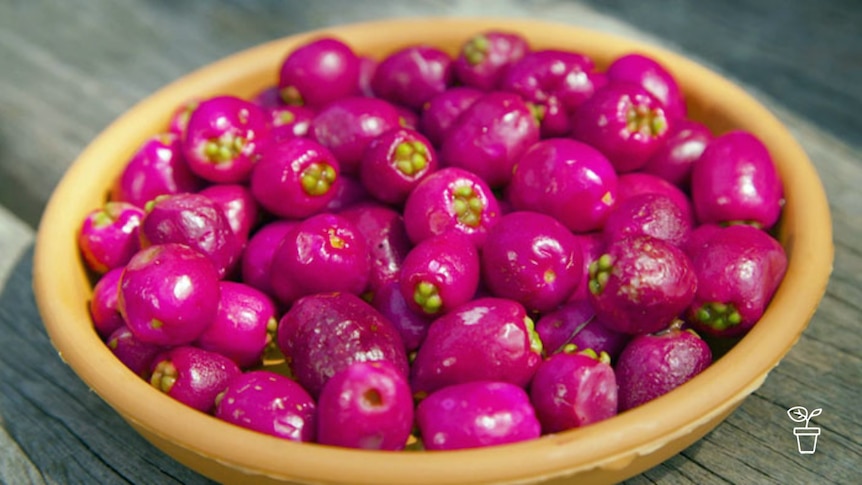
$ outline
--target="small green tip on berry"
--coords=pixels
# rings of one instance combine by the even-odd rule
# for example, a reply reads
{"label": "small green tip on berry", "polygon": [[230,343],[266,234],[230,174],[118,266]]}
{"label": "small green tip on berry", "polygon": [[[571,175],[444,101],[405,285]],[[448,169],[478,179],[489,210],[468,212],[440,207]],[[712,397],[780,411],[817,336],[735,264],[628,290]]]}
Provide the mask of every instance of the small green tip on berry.
{"label": "small green tip on berry", "polygon": [[694,318],[701,323],[718,331],[723,331],[742,322],[742,317],[734,305],[729,303],[715,301],[705,303],[698,308],[694,313]]}
{"label": "small green tip on berry", "polygon": [[405,141],[396,146],[392,157],[395,167],[403,174],[407,176],[412,176],[421,171],[427,166],[428,162],[427,156],[428,150],[424,143],[418,140]]}
{"label": "small green tip on berry", "polygon": [[299,90],[294,86],[287,86],[279,90],[279,94],[282,100],[286,104],[296,106],[300,106],[304,104],[304,100]]}
{"label": "small green tip on berry", "polygon": [[414,287],[414,301],[422,310],[425,314],[434,314],[440,311],[443,302],[436,285],[430,282],[425,281],[421,281]]}
{"label": "small green tip on berry", "polygon": [[536,330],[534,321],[529,317],[525,315],[524,320],[525,328],[527,332],[530,343],[530,350],[542,356],[544,349],[544,345],[542,341],[540,336]]}
{"label": "small green tip on berry", "polygon": [[490,45],[488,38],[484,35],[478,34],[471,39],[464,45],[463,52],[464,57],[470,65],[475,65],[481,63],[485,58]]}
{"label": "small green tip on berry", "polygon": [[602,293],[608,282],[613,265],[613,260],[611,255],[606,253],[590,263],[588,267],[588,273],[589,277],[588,288],[593,295],[598,295]]}
{"label": "small green tip on berry", "polygon": [[480,225],[482,216],[485,206],[484,202],[470,185],[460,185],[453,189],[452,207],[459,222],[467,226],[476,227]]}
{"label": "small green tip on berry", "polygon": [[327,194],[337,179],[337,174],[334,168],[330,164],[323,162],[313,162],[300,173],[300,183],[305,193],[311,196],[321,196]]}
{"label": "small green tip on berry", "polygon": [[164,393],[169,393],[176,381],[178,376],[178,371],[171,361],[167,360],[163,360],[157,364],[150,379],[150,384],[157,389]]}

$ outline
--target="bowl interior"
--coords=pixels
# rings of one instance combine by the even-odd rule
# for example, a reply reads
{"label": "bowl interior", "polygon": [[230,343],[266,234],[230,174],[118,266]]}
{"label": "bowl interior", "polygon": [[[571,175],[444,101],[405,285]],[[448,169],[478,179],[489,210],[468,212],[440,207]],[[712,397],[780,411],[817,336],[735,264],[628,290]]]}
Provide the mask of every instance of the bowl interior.
{"label": "bowl interior", "polygon": [[[262,479],[328,483],[431,483],[516,482],[578,474],[587,482],[610,482],[630,477],[677,453],[712,429],[758,386],[799,337],[822,297],[832,266],[831,224],[826,198],[818,176],[800,146],[772,114],[740,88],[698,64],[658,48],[583,29],[537,21],[504,19],[407,19],[337,27],[274,41],[216,62],[169,85],[135,106],[101,133],[76,160],[58,186],[44,214],[38,234],[34,265],[34,290],[49,336],[65,361],[99,395],[150,441],[188,466],[221,481],[243,481],[250,474]],[[379,57],[420,40],[453,53],[473,33],[491,29],[515,31],[527,36],[533,48],[569,49],[589,54],[600,68],[624,53],[639,52],[655,57],[675,75],[685,91],[691,116],[719,133],[735,127],[756,133],[772,152],[784,183],[787,201],[778,235],[790,258],[787,274],[764,317],[750,333],[699,376],[669,394],[609,420],[588,427],[517,444],[458,452],[404,453],[370,452],[288,442],[239,428],[185,407],[151,388],[117,361],[94,332],[87,308],[92,285],[76,250],[76,233],[85,214],[104,203],[108,188],[135,149],[150,135],[164,130],[173,109],[187,99],[226,93],[248,97],[275,83],[279,63],[291,49],[317,36],[332,35],[344,40],[360,53]]]}

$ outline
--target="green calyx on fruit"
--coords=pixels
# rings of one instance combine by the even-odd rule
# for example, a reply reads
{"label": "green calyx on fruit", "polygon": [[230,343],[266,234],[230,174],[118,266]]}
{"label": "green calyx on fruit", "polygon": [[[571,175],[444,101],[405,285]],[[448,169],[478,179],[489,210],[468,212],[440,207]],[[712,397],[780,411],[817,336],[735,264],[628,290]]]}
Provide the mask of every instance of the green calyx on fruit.
{"label": "green calyx on fruit", "polygon": [[763,229],[763,225],[760,222],[752,220],[730,220],[728,221],[720,222],[720,226],[725,227],[740,225],[747,225],[752,226],[758,229]]}
{"label": "green calyx on fruit", "polygon": [[442,299],[439,293],[437,286],[430,282],[425,281],[421,281],[414,287],[414,300],[426,314],[433,314],[439,312],[442,306]]}
{"label": "green calyx on fruit", "polygon": [[597,295],[601,294],[608,282],[613,264],[612,258],[610,254],[604,254],[597,259],[591,262],[588,269],[589,275],[589,289],[592,294]]}
{"label": "green calyx on fruit", "polygon": [[479,34],[470,39],[464,46],[463,51],[463,55],[470,65],[474,65],[478,64],[484,60],[490,47],[490,43],[487,37],[481,34]]}
{"label": "green calyx on fruit", "polygon": [[480,226],[482,213],[485,205],[481,198],[479,197],[471,186],[467,185],[463,185],[456,187],[453,191],[453,199],[452,203],[459,222],[468,226],[475,227]]}
{"label": "green calyx on fruit", "polygon": [[284,110],[286,111],[280,111],[277,115],[273,121],[274,126],[281,126],[288,125],[292,123],[296,120],[296,116],[292,112]]}
{"label": "green calyx on fruit", "polygon": [[165,393],[169,393],[177,379],[178,375],[178,371],[171,361],[167,360],[163,360],[158,363],[155,368],[150,379],[150,384],[157,389]]}
{"label": "green calyx on fruit", "polygon": [[283,102],[288,105],[299,106],[304,105],[304,100],[301,94],[297,88],[293,86],[287,86],[280,89],[279,94]]}
{"label": "green calyx on fruit", "polygon": [[742,320],[741,316],[733,304],[720,302],[710,302],[702,304],[695,312],[694,317],[701,323],[718,331],[726,330],[728,328],[740,324]]}
{"label": "green calyx on fruit", "polygon": [[668,128],[668,123],[662,110],[654,110],[642,105],[630,105],[626,113],[627,121],[627,130],[632,133],[641,133],[648,136],[658,136],[665,132]]}
{"label": "green calyx on fruit", "polygon": [[398,171],[409,177],[423,170],[427,165],[428,147],[422,142],[417,139],[412,141],[405,141],[397,145],[394,151],[393,158],[394,163]]}
{"label": "green calyx on fruit", "polygon": [[526,103],[529,110],[536,125],[536,126],[540,126],[546,114],[547,109],[546,106],[539,104],[529,102]]}
{"label": "green calyx on fruit", "polygon": [[611,361],[609,354],[605,351],[601,351],[597,353],[594,349],[590,348],[580,350],[575,343],[568,343],[561,348],[561,352],[569,354],[576,354],[585,356],[609,365]]}
{"label": "green calyx on fruit", "polygon": [[535,328],[535,324],[533,320],[529,317],[525,316],[524,321],[525,327],[527,331],[530,343],[530,350],[541,356],[544,350],[544,345],[538,333]]}
{"label": "green calyx on fruit", "polygon": [[218,138],[209,139],[203,146],[203,156],[210,162],[215,164],[229,162],[241,155],[247,143],[246,138],[227,133]]}
{"label": "green calyx on fruit", "polygon": [[300,182],[305,193],[311,196],[320,196],[327,193],[337,179],[337,175],[334,168],[330,164],[323,162],[313,162],[300,173]]}

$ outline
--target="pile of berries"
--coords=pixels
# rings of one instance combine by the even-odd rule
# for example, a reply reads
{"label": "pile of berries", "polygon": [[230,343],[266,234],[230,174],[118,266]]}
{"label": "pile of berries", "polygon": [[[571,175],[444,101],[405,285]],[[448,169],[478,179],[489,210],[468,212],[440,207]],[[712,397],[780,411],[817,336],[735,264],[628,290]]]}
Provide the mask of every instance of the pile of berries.
{"label": "pile of berries", "polygon": [[689,116],[682,91],[670,73],[654,59],[635,53],[621,56],[601,70],[583,53],[531,48],[523,35],[489,30],[466,40],[456,57],[430,45],[407,46],[378,60],[358,55],[338,38],[317,38],[285,55],[277,83],[249,100],[227,95],[192,100],[178,107],[164,133],[154,134],[134,153],[111,190],[109,201],[84,219],[78,240],[85,263],[98,276],[90,306],[96,332],[127,367],[179,402],[237,425],[292,440],[369,449],[454,449],[494,445],[528,439],[604,420],[669,392],[711,365],[712,351],[697,333],[738,338],[758,322],[787,269],[786,254],[769,232],[781,216],[782,185],[767,148],[752,134],[741,130],[717,134]]}

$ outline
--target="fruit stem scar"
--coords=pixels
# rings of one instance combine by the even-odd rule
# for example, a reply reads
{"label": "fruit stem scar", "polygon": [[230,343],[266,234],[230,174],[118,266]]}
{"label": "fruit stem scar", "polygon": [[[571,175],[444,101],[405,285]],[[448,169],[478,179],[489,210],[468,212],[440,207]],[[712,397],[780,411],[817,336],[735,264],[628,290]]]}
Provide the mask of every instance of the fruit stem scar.
{"label": "fruit stem scar", "polygon": [[442,306],[442,299],[439,293],[438,287],[433,283],[426,281],[421,281],[415,285],[414,292],[414,300],[426,314],[433,314],[439,312]]}
{"label": "fruit stem scar", "polygon": [[394,151],[393,160],[396,168],[402,173],[407,176],[412,176],[426,167],[427,163],[428,147],[422,142],[418,140],[405,141],[397,145]]}
{"label": "fruit stem scar", "polygon": [[613,264],[612,255],[605,253],[597,259],[591,262],[588,268],[589,278],[589,289],[592,294],[597,295],[601,294],[607,284]]}
{"label": "fruit stem scar", "polygon": [[371,408],[378,407],[383,405],[383,401],[382,397],[380,393],[377,389],[368,389],[362,394],[363,402],[367,408]]}
{"label": "fruit stem scar", "polygon": [[480,34],[475,36],[465,44],[463,51],[464,56],[470,65],[476,65],[483,61],[487,54],[490,44],[489,40],[485,35]]}
{"label": "fruit stem scar", "polygon": [[700,322],[718,331],[726,330],[728,328],[740,324],[743,318],[733,304],[715,301],[705,303],[698,308],[695,313],[695,318]]}
{"label": "fruit stem scar", "polygon": [[203,145],[203,154],[207,161],[215,164],[228,162],[240,155],[245,147],[247,142],[246,138],[229,133],[226,133],[220,137],[207,140]]}
{"label": "fruit stem scar", "polygon": [[668,129],[667,121],[662,110],[658,109],[650,109],[649,107],[639,104],[637,105],[631,104],[626,112],[627,130],[633,133],[640,133],[650,136],[657,136],[662,134]]}
{"label": "fruit stem scar", "polygon": [[331,228],[328,231],[328,237],[330,246],[336,249],[343,249],[346,245],[346,241],[336,233],[335,229]]}
{"label": "fruit stem scar", "polygon": [[485,205],[481,199],[470,185],[459,185],[453,189],[453,196],[452,205],[459,222],[468,226],[475,227],[479,226]]}
{"label": "fruit stem scar", "polygon": [[320,196],[326,194],[330,189],[337,178],[337,174],[334,168],[329,164],[325,162],[313,162],[300,173],[300,183],[305,193],[311,196]]}
{"label": "fruit stem scar", "polygon": [[164,360],[159,362],[154,370],[149,383],[154,387],[165,393],[169,393],[176,381],[178,376],[178,371],[172,362],[168,360]]}

